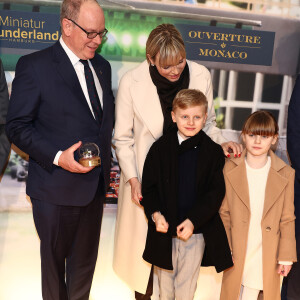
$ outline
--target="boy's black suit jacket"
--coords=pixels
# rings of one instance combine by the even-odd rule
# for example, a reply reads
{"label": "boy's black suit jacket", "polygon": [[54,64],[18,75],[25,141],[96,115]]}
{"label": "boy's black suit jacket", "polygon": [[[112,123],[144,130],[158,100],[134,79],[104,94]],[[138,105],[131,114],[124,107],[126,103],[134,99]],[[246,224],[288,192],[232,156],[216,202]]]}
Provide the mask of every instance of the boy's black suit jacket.
{"label": "boy's black suit jacket", "polygon": [[[195,136],[190,138],[179,145],[177,133],[177,128],[163,136],[152,145],[147,156],[144,166],[142,182],[142,192],[143,198],[141,203],[144,207],[146,215],[148,219],[148,230],[146,244],[143,258],[150,263],[159,267],[172,270],[172,237],[176,231],[177,224],[178,178],[178,156],[179,152],[184,152],[196,146],[200,147],[198,154],[197,165],[196,183],[198,188],[197,193],[197,201],[194,206],[188,213],[187,217],[193,224],[196,230],[200,229],[203,234],[205,241],[205,251],[202,263],[203,266],[215,266],[218,273],[232,266],[232,261],[231,254],[227,239],[226,233],[218,212],[225,194],[225,186],[223,174],[224,159],[224,155],[221,147],[210,139],[202,130]],[[165,216],[166,220],[169,224],[169,231],[165,234],[156,231],[155,223],[152,220],[151,216],[155,211],[159,211]]]}

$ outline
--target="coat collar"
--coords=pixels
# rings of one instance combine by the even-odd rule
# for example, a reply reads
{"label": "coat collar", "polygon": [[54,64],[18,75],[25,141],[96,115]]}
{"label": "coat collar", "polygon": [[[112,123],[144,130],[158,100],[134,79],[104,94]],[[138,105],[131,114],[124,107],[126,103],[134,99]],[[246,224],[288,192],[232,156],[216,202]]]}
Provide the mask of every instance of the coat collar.
{"label": "coat collar", "polygon": [[265,200],[263,214],[263,218],[271,208],[273,205],[277,200],[282,192],[285,188],[288,183],[288,179],[283,176],[278,172],[286,166],[286,165],[280,158],[275,155],[273,151],[269,152],[271,159],[271,167],[269,172],[269,176],[268,176],[266,189]]}
{"label": "coat collar", "polygon": [[[271,168],[272,168],[277,172],[279,171],[286,166],[286,163],[282,160],[276,155],[274,153],[271,149],[268,153],[271,159]],[[245,161],[246,154],[246,150],[244,150],[241,155],[241,157],[232,159],[231,162],[237,166],[241,164]]]}
{"label": "coat collar", "polygon": [[225,175],[228,179],[233,189],[240,199],[250,211],[250,206],[249,193],[247,177],[246,171],[245,158],[246,151],[244,150],[240,158],[231,159],[230,161],[234,166],[234,168],[232,169],[227,173]]}
{"label": "coat collar", "polygon": [[[263,213],[263,218],[277,200],[289,181],[278,172],[286,166],[286,164],[270,150],[269,153],[271,160],[271,165],[268,177],[266,186],[265,199]],[[244,150],[240,158],[235,158],[230,161],[236,166],[229,171],[226,175],[232,187],[239,197],[250,211],[249,191],[246,170],[245,159],[246,151]]]}
{"label": "coat collar", "polygon": [[148,129],[156,141],[163,133],[163,124],[164,120],[160,102],[157,90],[151,79],[149,69],[148,71],[149,66],[146,60],[132,71],[132,75],[133,83],[130,87],[130,92],[135,106],[140,115]]}

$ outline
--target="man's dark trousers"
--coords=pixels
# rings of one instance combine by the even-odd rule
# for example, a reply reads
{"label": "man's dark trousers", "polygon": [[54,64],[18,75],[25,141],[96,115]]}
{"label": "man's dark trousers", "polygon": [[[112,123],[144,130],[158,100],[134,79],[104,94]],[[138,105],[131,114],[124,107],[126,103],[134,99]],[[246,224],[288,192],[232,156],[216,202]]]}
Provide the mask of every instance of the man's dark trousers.
{"label": "man's dark trousers", "polygon": [[31,198],[32,204],[34,222],[41,241],[40,249],[42,265],[42,291],[44,300],[88,300],[95,266],[97,258],[101,224],[103,212],[103,202],[104,198],[103,185],[99,184],[97,192],[92,202],[85,206],[61,206]]}

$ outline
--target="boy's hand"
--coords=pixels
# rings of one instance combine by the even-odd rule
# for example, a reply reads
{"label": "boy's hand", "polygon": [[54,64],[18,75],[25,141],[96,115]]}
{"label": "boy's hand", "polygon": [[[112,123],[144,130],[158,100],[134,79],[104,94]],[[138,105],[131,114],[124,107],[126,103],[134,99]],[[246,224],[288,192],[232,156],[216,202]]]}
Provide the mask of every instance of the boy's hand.
{"label": "boy's hand", "polygon": [[279,274],[285,277],[288,275],[292,267],[292,265],[285,265],[279,264],[278,268],[278,272],[277,270],[278,274]]}
{"label": "boy's hand", "polygon": [[181,223],[181,224],[177,226],[177,234],[178,238],[179,238],[185,241],[189,239],[193,233],[194,229],[194,226],[192,222],[188,219],[187,219]]}
{"label": "boy's hand", "polygon": [[141,198],[142,200],[141,188],[141,184],[138,179],[137,177],[132,177],[134,178],[129,179],[129,182],[131,186],[131,199],[136,205],[141,206],[140,204]]}
{"label": "boy's hand", "polygon": [[155,212],[153,215],[153,219],[155,223],[156,227],[156,231],[160,232],[165,233],[168,231],[169,225],[164,216],[159,212]]}

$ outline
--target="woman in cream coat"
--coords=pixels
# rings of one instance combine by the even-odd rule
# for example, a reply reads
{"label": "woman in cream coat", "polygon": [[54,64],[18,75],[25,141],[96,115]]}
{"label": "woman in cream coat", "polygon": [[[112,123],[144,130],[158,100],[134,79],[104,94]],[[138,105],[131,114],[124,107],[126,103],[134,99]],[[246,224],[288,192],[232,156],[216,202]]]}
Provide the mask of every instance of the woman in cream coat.
{"label": "woman in cream coat", "polygon": [[[166,68],[162,69],[158,64],[157,56],[165,50],[160,41],[155,53],[151,44],[152,39],[159,38],[163,39],[171,33],[175,43],[179,44],[184,50],[184,45],[180,34],[172,24],[162,24],[153,30],[148,39],[146,49],[147,59],[136,68],[125,74],[120,82],[116,103],[116,116],[115,131],[113,139],[121,171],[117,218],[116,223],[113,267],[118,276],[124,280],[132,289],[142,294],[146,292],[151,269],[151,265],[142,259],[142,254],[144,250],[147,232],[147,224],[143,209],[139,204],[138,200],[142,197],[141,192],[141,181],[144,162],[149,149],[153,143],[163,134],[164,117],[159,96],[149,72],[149,62],[153,67],[155,63],[159,73],[164,77],[169,79],[168,75],[164,76]],[[191,61],[187,61],[189,72],[189,88],[198,89],[206,95],[208,102],[208,116],[204,130],[215,142],[222,144],[225,154],[228,155],[228,148],[232,149],[237,156],[241,151],[241,146],[232,142],[226,142],[215,123],[215,115],[213,103],[213,93],[210,73],[205,67]],[[171,52],[177,51],[178,65],[170,66],[171,72],[178,73],[182,72],[181,66],[185,66],[185,50],[178,53],[177,49],[171,48]],[[136,299],[151,299],[143,296]]]}

